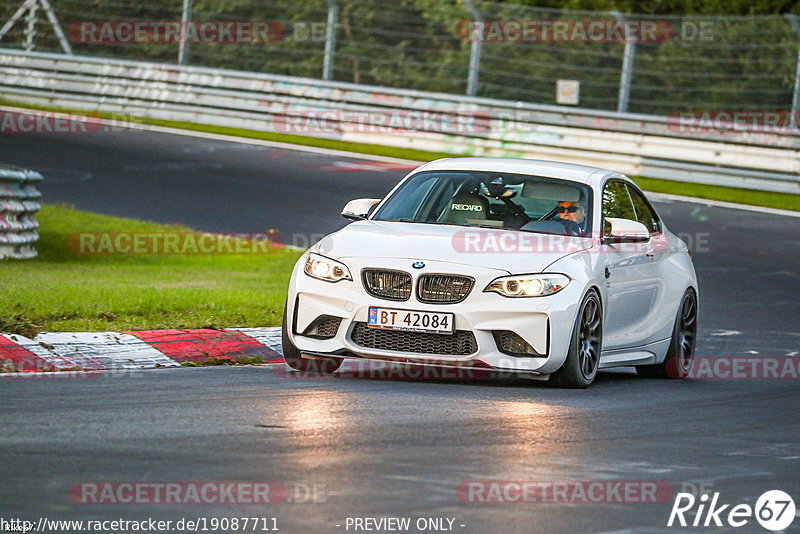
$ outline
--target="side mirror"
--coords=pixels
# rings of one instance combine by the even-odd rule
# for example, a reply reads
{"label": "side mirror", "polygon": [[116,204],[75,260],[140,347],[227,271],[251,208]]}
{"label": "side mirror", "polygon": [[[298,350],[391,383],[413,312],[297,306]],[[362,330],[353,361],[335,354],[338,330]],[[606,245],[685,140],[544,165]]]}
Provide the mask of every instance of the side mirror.
{"label": "side mirror", "polygon": [[604,243],[637,243],[649,241],[651,236],[646,226],[639,222],[627,219],[606,217],[605,219],[611,226],[611,232],[602,238]]}
{"label": "side mirror", "polygon": [[344,218],[352,220],[362,220],[366,218],[370,212],[371,209],[380,202],[380,199],[356,199],[348,202],[342,210],[341,214]]}

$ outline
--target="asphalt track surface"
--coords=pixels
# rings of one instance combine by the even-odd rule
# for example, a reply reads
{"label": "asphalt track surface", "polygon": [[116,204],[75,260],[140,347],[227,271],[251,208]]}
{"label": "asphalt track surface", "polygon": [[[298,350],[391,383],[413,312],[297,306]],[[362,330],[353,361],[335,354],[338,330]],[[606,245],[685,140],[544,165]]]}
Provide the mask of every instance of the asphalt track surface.
{"label": "asphalt track surface", "polygon": [[[387,380],[378,378],[300,379],[278,366],[182,369],[104,375],[96,379],[11,379],[0,381],[0,517],[64,519],[275,517],[282,532],[346,532],[347,517],[453,517],[453,532],[677,532],[685,529],[666,527],[673,499],[653,504],[605,503],[462,503],[456,489],[465,481],[665,481],[676,491],[704,485],[707,492],[720,492],[721,503],[752,504],[765,490],[782,489],[800,503],[800,397],[797,380],[708,379],[680,381],[643,380],[628,371],[604,372],[588,391],[566,391],[518,378],[491,377],[479,380]],[[337,214],[349,198],[383,196],[406,171],[371,169],[365,160],[148,132],[135,131],[84,135],[15,135],[0,137],[0,161],[42,171],[44,201],[72,203],[80,209],[165,222],[181,222],[202,230],[260,232],[272,227],[297,245],[346,224]],[[800,353],[800,242],[800,219],[679,202],[660,202],[655,205],[669,227],[690,239],[700,283],[699,357],[797,357]],[[70,485],[88,481],[234,481],[279,482],[288,488],[290,501],[268,505],[126,504],[80,505],[68,499]],[[301,502],[306,488],[318,485],[317,503]],[[766,532],[752,521],[738,532]],[[788,530],[800,531],[800,517]]]}

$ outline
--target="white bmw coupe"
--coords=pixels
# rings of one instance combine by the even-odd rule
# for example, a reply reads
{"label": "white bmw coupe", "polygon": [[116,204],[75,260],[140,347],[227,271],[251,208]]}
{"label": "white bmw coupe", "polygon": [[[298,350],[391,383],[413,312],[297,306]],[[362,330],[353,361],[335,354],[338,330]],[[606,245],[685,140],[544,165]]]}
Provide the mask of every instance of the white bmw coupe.
{"label": "white bmw coupe", "polygon": [[283,350],[287,364],[293,369],[335,372],[345,357],[440,366],[455,366],[529,373],[565,387],[585,388],[593,382],[599,369],[634,365],[641,376],[685,378],[693,364],[698,308],[697,278],[686,244],[668,230],[640,189],[623,174],[592,167],[544,161],[496,158],[441,159],[416,168],[384,198],[349,201],[341,215],[355,221],[312,246],[299,260],[291,276],[283,322]]}

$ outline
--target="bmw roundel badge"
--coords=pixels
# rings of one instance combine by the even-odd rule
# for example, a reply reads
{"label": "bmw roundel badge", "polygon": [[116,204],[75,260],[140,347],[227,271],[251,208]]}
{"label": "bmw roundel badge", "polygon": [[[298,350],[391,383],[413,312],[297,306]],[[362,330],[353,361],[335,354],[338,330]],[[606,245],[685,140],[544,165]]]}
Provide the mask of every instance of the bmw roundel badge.
{"label": "bmw roundel badge", "polygon": [[422,261],[418,261],[414,263],[413,262],[412,267],[416,269],[420,269],[424,267],[425,265]]}

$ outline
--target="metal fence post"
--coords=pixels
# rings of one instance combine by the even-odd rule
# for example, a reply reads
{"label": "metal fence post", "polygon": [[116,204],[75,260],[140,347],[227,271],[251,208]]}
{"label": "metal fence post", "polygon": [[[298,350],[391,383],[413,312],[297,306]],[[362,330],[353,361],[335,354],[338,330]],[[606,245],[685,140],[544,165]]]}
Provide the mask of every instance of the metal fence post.
{"label": "metal fence post", "polygon": [[[635,43],[628,34],[626,29],[624,33],[626,38],[620,81],[617,110],[619,112],[627,112],[632,75],[633,75],[635,48]],[[614,11],[612,14],[618,22],[625,22],[624,17],[618,12]]]}
{"label": "metal fence post", "polygon": [[[25,0],[15,13],[0,29],[0,41],[27,10],[30,17],[31,11],[37,9],[37,5],[41,5],[65,53],[69,55],[74,54],[61,28],[53,9],[48,0]],[[30,44],[31,48],[27,48],[28,44],[27,39],[25,45],[28,52],[35,46],[35,36]],[[25,36],[35,33],[35,28],[33,32],[25,30]]]}
{"label": "metal fence post", "polygon": [[[471,45],[469,69],[466,94],[469,96],[476,96],[479,72],[483,30],[484,21],[480,12],[471,0],[462,0],[469,11],[472,18],[472,24],[471,29],[473,30],[470,35]],[[481,38],[475,38],[475,25],[479,25],[481,33]]]}
{"label": "metal fence post", "polygon": [[24,31],[25,40],[23,45],[25,50],[29,52],[34,50],[37,32],[37,20],[38,2],[33,1],[28,6],[28,12],[26,16],[26,28]]}
{"label": "metal fence post", "polygon": [[324,52],[323,75],[323,80],[330,80],[332,76],[336,41],[336,25],[338,21],[339,7],[336,0],[326,0],[328,7],[326,33],[326,39]]}
{"label": "metal fence post", "polygon": [[25,0],[22,4],[17,10],[3,26],[0,30],[0,41],[11,28],[22,16],[29,7],[32,0]]}
{"label": "metal fence post", "polygon": [[188,53],[188,43],[186,40],[186,30],[187,24],[192,20],[192,0],[184,0],[183,3],[182,18],[182,22],[180,35],[178,64],[186,64],[186,60]]}
{"label": "metal fence post", "polygon": [[73,54],[72,48],[64,34],[62,29],[53,9],[48,0],[39,0],[39,2],[42,6],[59,41],[65,53],[69,55]]}
{"label": "metal fence post", "polygon": [[[800,111],[800,49],[799,47],[796,65],[796,70],[793,91],[790,122],[793,128],[798,128],[798,119],[797,115]],[[796,34],[800,37],[800,24],[797,19],[797,16],[790,14],[785,14]]]}

